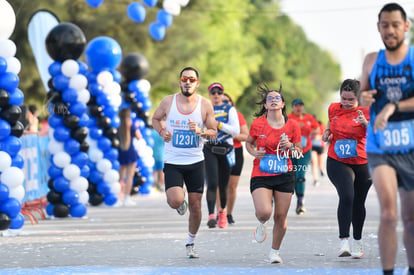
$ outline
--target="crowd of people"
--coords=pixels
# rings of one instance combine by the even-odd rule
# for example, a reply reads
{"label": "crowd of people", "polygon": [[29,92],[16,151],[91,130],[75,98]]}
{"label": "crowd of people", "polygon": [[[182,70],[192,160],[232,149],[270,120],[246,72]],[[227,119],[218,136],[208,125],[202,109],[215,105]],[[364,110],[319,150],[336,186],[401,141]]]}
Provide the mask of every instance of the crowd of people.
{"label": "crowd of people", "polygon": [[[243,140],[248,153],[254,158],[250,181],[250,190],[258,223],[253,236],[259,244],[267,238],[267,225],[273,213],[272,242],[269,257],[271,264],[284,262],[279,251],[287,228],[287,215],[293,194],[296,195],[296,213],[301,216],[306,212],[305,203],[306,172],[312,164],[313,186],[319,186],[319,177],[327,175],[338,194],[337,217],[339,233],[339,257],[363,258],[362,234],[366,215],[365,203],[371,184],[375,186],[380,205],[381,215],[378,238],[383,274],[393,274],[397,245],[396,223],[398,219],[397,193],[399,193],[404,231],[403,238],[409,266],[405,274],[414,274],[414,167],[413,100],[414,48],[404,43],[404,35],[410,28],[404,8],[395,3],[385,4],[378,15],[378,29],[386,49],[367,55],[364,62],[361,82],[355,79],[345,79],[339,88],[340,101],[329,104],[327,125],[314,116],[305,112],[305,102],[299,98],[290,101],[292,112],[287,115],[285,98],[282,89],[272,89],[263,84],[258,87],[260,109],[256,113],[252,124],[248,127],[244,118],[236,109],[233,102],[221,83],[212,83],[208,88],[210,100],[196,93],[200,83],[198,71],[192,67],[185,67],[180,73],[180,92],[164,98],[154,113],[153,126],[165,142],[165,187],[168,204],[182,216],[189,207],[189,231],[186,245],[188,258],[198,258],[194,242],[201,223],[201,202],[205,182],[207,187],[208,227],[213,229],[217,224],[221,228],[234,223],[233,212],[237,187],[243,166]],[[188,205],[183,187],[185,183],[187,192]],[[352,243],[349,238],[352,224]]]}

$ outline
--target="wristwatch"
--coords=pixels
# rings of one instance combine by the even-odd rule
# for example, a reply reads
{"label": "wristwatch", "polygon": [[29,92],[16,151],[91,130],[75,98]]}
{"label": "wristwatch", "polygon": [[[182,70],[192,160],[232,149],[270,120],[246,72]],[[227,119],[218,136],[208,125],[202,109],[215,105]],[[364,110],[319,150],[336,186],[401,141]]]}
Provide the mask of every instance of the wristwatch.
{"label": "wristwatch", "polygon": [[393,102],[393,103],[395,107],[394,113],[400,112],[399,111],[399,101],[395,102]]}

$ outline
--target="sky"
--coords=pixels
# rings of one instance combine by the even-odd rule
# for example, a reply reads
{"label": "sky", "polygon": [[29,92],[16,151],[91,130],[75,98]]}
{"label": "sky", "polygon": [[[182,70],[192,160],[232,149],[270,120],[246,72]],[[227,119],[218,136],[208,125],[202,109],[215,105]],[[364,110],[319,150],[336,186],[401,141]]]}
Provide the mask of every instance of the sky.
{"label": "sky", "polygon": [[[308,38],[315,43],[332,54],[335,59],[339,62],[343,74],[341,79],[352,78],[359,78],[361,72],[363,59],[366,54],[384,48],[383,44],[377,29],[378,14],[383,5],[392,1],[374,0],[281,0],[282,11],[290,17],[295,22],[303,28]],[[405,1],[395,1],[403,7],[410,18],[414,16],[414,1]]]}

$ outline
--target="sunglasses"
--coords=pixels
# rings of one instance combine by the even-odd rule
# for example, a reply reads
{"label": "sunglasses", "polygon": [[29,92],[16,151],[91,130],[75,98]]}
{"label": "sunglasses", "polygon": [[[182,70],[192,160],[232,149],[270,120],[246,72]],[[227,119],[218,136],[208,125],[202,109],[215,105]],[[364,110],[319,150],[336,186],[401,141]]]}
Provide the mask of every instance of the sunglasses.
{"label": "sunglasses", "polygon": [[190,83],[193,83],[197,81],[197,78],[193,77],[182,76],[180,80],[185,83],[187,83],[187,81],[190,81]]}
{"label": "sunglasses", "polygon": [[223,100],[222,102],[225,104],[229,104],[229,100]]}
{"label": "sunglasses", "polygon": [[273,101],[273,100],[277,101],[277,102],[282,100],[281,96],[267,96],[267,101]]}
{"label": "sunglasses", "polygon": [[214,94],[222,95],[223,93],[223,91],[221,90],[214,90],[209,93],[212,95],[216,95]]}

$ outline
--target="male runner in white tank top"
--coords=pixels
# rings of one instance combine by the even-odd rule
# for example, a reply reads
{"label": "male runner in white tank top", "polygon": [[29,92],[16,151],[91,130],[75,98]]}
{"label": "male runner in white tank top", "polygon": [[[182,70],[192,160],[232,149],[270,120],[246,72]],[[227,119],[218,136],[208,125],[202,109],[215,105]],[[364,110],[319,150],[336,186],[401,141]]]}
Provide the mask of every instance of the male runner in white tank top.
{"label": "male runner in white tank top", "polygon": [[[153,127],[165,141],[164,158],[165,187],[167,199],[167,203],[181,215],[185,215],[187,208],[187,203],[185,199],[185,192],[183,188],[183,183],[185,183],[188,194],[189,218],[189,229],[188,238],[186,244],[187,255],[190,259],[199,257],[194,248],[194,241],[200,225],[202,216],[201,211],[201,200],[203,195],[205,174],[204,169],[203,138],[215,138],[217,134],[217,122],[215,119],[213,106],[209,100],[195,93],[199,85],[198,76],[198,72],[195,68],[189,67],[185,67],[180,74],[180,83],[181,93],[166,96],[161,102],[154,114],[152,120]],[[163,129],[161,121],[165,120],[166,127]]]}

